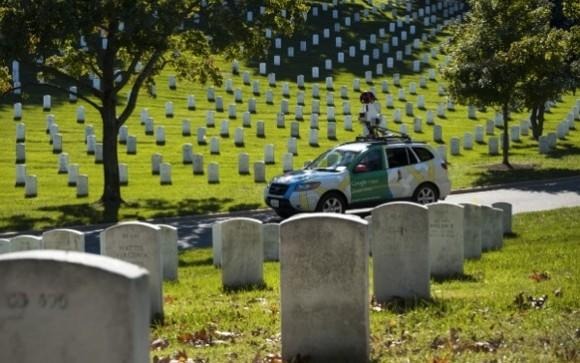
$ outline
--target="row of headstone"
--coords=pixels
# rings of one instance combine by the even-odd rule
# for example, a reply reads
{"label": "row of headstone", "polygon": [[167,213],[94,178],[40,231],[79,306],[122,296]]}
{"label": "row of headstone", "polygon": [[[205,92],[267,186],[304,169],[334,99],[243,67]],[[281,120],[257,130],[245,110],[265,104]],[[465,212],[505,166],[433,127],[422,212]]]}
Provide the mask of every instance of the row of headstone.
{"label": "row of headstone", "polygon": [[[7,253],[40,249],[85,252],[85,234],[79,231],[71,229],[54,229],[43,232],[41,236],[29,235],[19,235],[9,239],[0,240],[0,254]],[[177,228],[167,225],[156,225],[161,228],[160,248],[163,270],[163,279],[171,281],[177,279],[178,245]]]}

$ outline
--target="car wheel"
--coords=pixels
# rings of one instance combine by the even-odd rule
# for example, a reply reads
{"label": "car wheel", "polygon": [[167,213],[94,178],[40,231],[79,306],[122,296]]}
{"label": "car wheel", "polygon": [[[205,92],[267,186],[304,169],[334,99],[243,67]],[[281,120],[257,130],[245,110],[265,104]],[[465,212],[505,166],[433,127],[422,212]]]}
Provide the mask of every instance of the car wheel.
{"label": "car wheel", "polygon": [[320,212],[331,213],[344,213],[346,209],[346,204],[342,196],[336,193],[328,193],[323,196],[318,203],[316,211]]}
{"label": "car wheel", "polygon": [[427,184],[423,184],[417,188],[414,194],[413,198],[417,203],[422,204],[435,203],[438,199],[438,193],[436,189],[433,185]]}

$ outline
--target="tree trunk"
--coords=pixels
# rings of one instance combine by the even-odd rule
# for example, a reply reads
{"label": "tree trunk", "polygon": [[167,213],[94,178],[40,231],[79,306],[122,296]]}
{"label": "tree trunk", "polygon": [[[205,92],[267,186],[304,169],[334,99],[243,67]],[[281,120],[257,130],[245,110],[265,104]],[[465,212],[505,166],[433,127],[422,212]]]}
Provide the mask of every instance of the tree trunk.
{"label": "tree trunk", "polygon": [[115,105],[103,108],[103,163],[104,185],[103,193],[101,197],[101,201],[104,207],[103,218],[103,222],[116,222],[118,219],[118,212],[122,202],[119,175],[117,140],[118,129],[115,114]]}
{"label": "tree trunk", "polygon": [[543,131],[545,111],[545,105],[542,103],[533,108],[530,117],[530,122],[531,122],[533,138],[537,140],[543,135]]}
{"label": "tree trunk", "polygon": [[538,111],[538,138],[543,135],[544,118],[545,114],[545,104],[543,103],[539,106]]}
{"label": "tree trunk", "polygon": [[103,74],[102,79],[102,104],[101,115],[103,123],[103,163],[104,185],[103,193],[101,197],[101,201],[104,207],[103,218],[103,222],[114,222],[118,221],[118,213],[122,202],[119,175],[119,168],[117,144],[117,137],[120,126],[116,114],[116,107],[117,103],[116,94],[114,90],[114,62],[115,46],[114,42],[109,42],[107,49],[103,52],[102,65]]}
{"label": "tree trunk", "polygon": [[502,110],[504,122],[504,129],[502,145],[502,153],[503,159],[502,163],[507,166],[511,168],[509,161],[509,112],[508,103],[503,103]]}
{"label": "tree trunk", "polygon": [[530,120],[532,131],[533,138],[538,141],[540,135],[539,130],[537,118],[538,116],[538,107],[534,106],[531,111],[530,116]]}

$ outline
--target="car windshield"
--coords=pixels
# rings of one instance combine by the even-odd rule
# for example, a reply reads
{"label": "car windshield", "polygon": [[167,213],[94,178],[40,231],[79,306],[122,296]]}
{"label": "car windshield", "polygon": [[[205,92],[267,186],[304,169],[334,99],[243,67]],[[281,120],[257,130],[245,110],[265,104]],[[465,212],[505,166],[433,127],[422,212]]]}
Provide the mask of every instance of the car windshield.
{"label": "car windshield", "polygon": [[345,167],[349,165],[355,158],[360,152],[358,151],[338,149],[333,149],[324,153],[317,158],[305,167],[307,169],[335,170],[339,167]]}

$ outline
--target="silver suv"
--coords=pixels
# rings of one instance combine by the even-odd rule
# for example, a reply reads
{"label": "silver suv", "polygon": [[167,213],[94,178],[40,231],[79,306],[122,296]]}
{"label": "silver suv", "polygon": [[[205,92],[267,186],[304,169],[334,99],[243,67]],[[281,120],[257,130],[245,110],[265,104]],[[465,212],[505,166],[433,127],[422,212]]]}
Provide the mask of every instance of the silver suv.
{"label": "silver suv", "polygon": [[346,209],[370,207],[394,200],[410,200],[424,204],[443,199],[450,193],[451,184],[447,172],[447,164],[430,145],[419,142],[413,142],[409,137],[384,137],[382,138],[362,139],[337,146],[325,152],[303,168],[273,178],[264,191],[265,202],[279,215],[284,218],[296,213],[317,211],[344,213]]}

